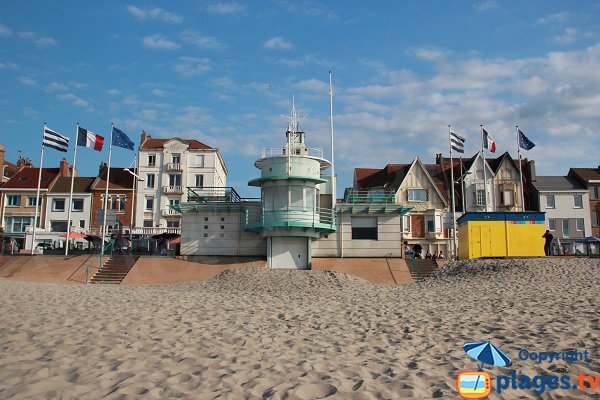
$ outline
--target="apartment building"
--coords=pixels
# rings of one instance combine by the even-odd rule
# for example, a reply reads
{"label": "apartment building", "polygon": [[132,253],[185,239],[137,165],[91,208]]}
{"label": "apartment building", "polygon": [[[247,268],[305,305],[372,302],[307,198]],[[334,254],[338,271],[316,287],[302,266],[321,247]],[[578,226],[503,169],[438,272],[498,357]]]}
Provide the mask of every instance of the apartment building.
{"label": "apartment building", "polygon": [[600,166],[597,168],[571,168],[569,171],[568,176],[575,179],[587,189],[589,193],[589,203],[591,226],[591,231],[590,236],[600,237]]}
{"label": "apartment building", "polygon": [[223,188],[226,184],[227,169],[219,150],[193,139],[170,138],[164,139],[153,138],[142,131],[138,155],[138,175],[140,179],[137,183],[137,196],[135,226],[134,233],[142,235],[152,235],[167,232],[180,233],[181,221],[181,214],[177,209],[180,204],[187,201],[188,189],[193,188],[202,188],[204,192],[212,188]]}

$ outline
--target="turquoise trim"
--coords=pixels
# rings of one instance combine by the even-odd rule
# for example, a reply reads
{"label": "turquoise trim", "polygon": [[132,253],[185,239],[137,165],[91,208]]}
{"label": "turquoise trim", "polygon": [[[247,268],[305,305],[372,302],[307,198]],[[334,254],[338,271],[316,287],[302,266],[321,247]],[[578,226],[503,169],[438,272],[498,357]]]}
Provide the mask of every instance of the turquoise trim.
{"label": "turquoise trim", "polygon": [[248,184],[250,186],[260,187],[263,182],[278,180],[298,180],[309,181],[317,183],[324,183],[328,181],[321,178],[306,176],[285,176],[273,176],[261,178],[257,178],[249,181]]}
{"label": "turquoise trim", "polygon": [[379,205],[375,204],[337,204],[335,209],[341,213],[360,214],[396,214],[403,215],[407,213],[413,209],[413,207],[409,207],[398,205],[387,205],[383,204]]}

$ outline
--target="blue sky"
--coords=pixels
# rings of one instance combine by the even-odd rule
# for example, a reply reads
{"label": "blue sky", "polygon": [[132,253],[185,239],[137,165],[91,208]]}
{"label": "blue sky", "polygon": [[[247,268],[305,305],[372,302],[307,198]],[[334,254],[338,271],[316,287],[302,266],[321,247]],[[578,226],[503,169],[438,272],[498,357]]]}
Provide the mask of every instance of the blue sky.
{"label": "blue sky", "polygon": [[[466,155],[471,156],[481,147],[480,124],[497,140],[498,154],[508,150],[516,157],[515,124],[538,146],[522,155],[535,159],[539,175],[565,175],[570,167],[594,167],[600,164],[600,26],[600,3],[596,1],[330,1],[178,2],[164,1],[132,2],[31,1],[0,1],[0,142],[5,144],[7,160],[15,162],[20,152],[38,165],[43,123],[71,137],[77,124],[108,137],[111,121],[138,143],[142,129],[155,137],[193,138],[220,149],[229,169],[228,184],[246,196],[257,196],[256,189],[247,187],[246,183],[260,174],[252,165],[263,147],[283,146],[287,124],[281,115],[289,113],[293,94],[298,111],[309,116],[300,121],[309,147],[323,148],[330,155],[328,73],[332,69],[334,90],[335,155],[339,195],[351,184],[354,167],[382,167],[389,163],[409,163],[418,155],[426,163],[434,163],[436,153],[448,154],[448,124],[466,138]],[[77,165],[81,175],[95,176],[98,164],[109,155],[80,148]],[[130,166],[135,153],[117,147],[113,152],[113,166]],[[56,166],[65,153],[47,149],[43,166]],[[72,149],[66,156],[72,161]]]}

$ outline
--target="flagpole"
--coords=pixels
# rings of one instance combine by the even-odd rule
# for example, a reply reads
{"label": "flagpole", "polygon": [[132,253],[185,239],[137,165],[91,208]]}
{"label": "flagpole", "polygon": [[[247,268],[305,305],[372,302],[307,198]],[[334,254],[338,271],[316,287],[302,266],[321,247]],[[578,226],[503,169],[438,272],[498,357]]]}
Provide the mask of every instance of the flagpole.
{"label": "flagpole", "polygon": [[[31,253],[33,256],[35,248],[36,228],[38,217],[39,203],[40,191],[42,172],[43,159],[44,151],[44,136],[47,125],[45,122],[44,126],[42,138],[42,143],[40,159],[40,166],[38,178],[38,182],[36,196],[36,205],[34,217],[33,231],[32,238]],[[41,214],[40,217],[41,219]]]}
{"label": "flagpole", "polygon": [[331,143],[331,171],[332,179],[331,183],[332,189],[332,211],[335,212],[336,200],[337,196],[336,191],[336,181],[334,165],[334,138],[333,115],[333,99],[332,78],[332,74],[329,70],[329,84],[330,106],[330,121]]}
{"label": "flagpole", "polygon": [[104,201],[104,208],[102,230],[102,244],[101,255],[105,254],[104,253],[104,243],[106,235],[106,227],[107,213],[108,195],[110,172],[110,168],[112,148],[112,139],[114,123],[111,123],[110,141],[109,148],[108,164],[107,169],[106,181]]}
{"label": "flagpole", "polygon": [[482,150],[483,166],[484,186],[484,209],[486,213],[488,211],[487,194],[487,185],[486,162],[484,150],[484,140],[483,129],[483,125],[480,125],[481,130],[482,144]]}
{"label": "flagpole", "polygon": [[[449,137],[450,157],[451,181],[451,186],[452,208],[452,220],[453,224],[452,235],[452,246],[453,256],[456,261],[457,258],[457,245],[456,240],[457,236],[456,233],[457,228],[456,223],[455,195],[453,167],[452,145],[451,134],[451,125],[448,125],[449,133],[448,132]],[[442,163],[443,165],[443,158]]]}
{"label": "flagpole", "polygon": [[76,133],[74,143],[74,155],[71,174],[71,179],[70,192],[68,206],[68,216],[67,231],[65,252],[65,256],[69,255],[68,254],[68,250],[70,237],[71,225],[71,216],[72,208],[73,194],[75,171],[76,160],[77,148],[77,138],[79,126],[79,122],[76,125]]}
{"label": "flagpole", "polygon": [[520,143],[519,130],[517,125],[516,127],[517,143],[517,147],[519,163],[520,183],[521,194],[521,198],[522,212],[525,212],[524,191],[523,182],[522,164],[520,152]]}
{"label": "flagpole", "polygon": [[462,201],[461,203],[462,213],[464,214],[466,211],[466,202],[464,194],[464,180],[465,172],[467,171],[463,171],[463,165],[462,156],[460,156],[459,160],[461,179],[461,197]]}

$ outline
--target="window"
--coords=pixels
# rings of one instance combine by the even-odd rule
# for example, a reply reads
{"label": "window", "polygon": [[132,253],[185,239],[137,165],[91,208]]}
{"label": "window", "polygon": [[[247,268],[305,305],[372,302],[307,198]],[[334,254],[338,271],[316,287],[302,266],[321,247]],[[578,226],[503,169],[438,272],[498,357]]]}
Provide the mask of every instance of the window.
{"label": "window", "polygon": [[207,230],[208,229],[208,225],[204,225],[204,229]]}
{"label": "window", "polygon": [[502,178],[505,179],[512,179],[512,171],[510,170],[503,170],[502,173]]}
{"label": "window", "polygon": [[33,217],[6,217],[5,220],[6,233],[21,233],[26,231],[26,227],[33,224]]}
{"label": "window", "polygon": [[224,222],[225,220],[225,218],[223,217],[221,217],[221,222]]}
{"label": "window", "polygon": [[148,165],[149,167],[153,167],[156,166],[156,155],[154,154],[149,154],[148,157]]}
{"label": "window", "polygon": [[409,233],[411,230],[410,219],[410,215],[403,215],[402,218],[402,231],[406,233]]}
{"label": "window", "polygon": [[208,238],[208,233],[204,233],[203,237],[206,238]]}
{"label": "window", "polygon": [[110,206],[109,208],[117,211],[118,212],[125,212],[125,197],[117,196],[111,196],[110,202]]}
{"label": "window", "polygon": [[549,230],[552,231],[556,231],[556,219],[549,219]]}
{"label": "window", "polygon": [[169,199],[169,206],[172,207],[176,207],[180,205],[180,199]]}
{"label": "window", "polygon": [[143,223],[143,227],[148,228],[152,228],[153,226],[153,220],[144,220]]}
{"label": "window", "polygon": [[204,167],[204,155],[196,155],[196,166],[199,167]]}
{"label": "window", "polygon": [[146,201],[145,210],[150,211],[154,210],[153,209],[154,202],[154,198],[146,198]]}
{"label": "window", "polygon": [[203,175],[199,174],[197,175],[195,175],[195,186],[198,187],[203,187]]}
{"label": "window", "polygon": [[582,195],[574,195],[574,208],[583,208],[583,202]]}
{"label": "window", "polygon": [[555,199],[554,195],[547,195],[546,198],[546,208],[555,208]]}
{"label": "window", "polygon": [[502,198],[502,204],[506,206],[513,206],[514,204],[514,192],[511,190],[504,190],[501,192]]}
{"label": "window", "polygon": [[12,196],[7,196],[7,206],[18,207],[20,206],[21,202],[21,196],[19,195],[10,195]]}
{"label": "window", "polygon": [[576,230],[579,231],[583,231],[584,229],[584,219],[580,218],[576,219]]}
{"label": "window", "polygon": [[170,174],[169,177],[169,186],[172,187],[180,187],[181,185],[182,180],[181,179],[181,174]]}
{"label": "window", "polygon": [[154,188],[155,186],[155,174],[147,174],[146,179],[146,187],[149,188]]}
{"label": "window", "polygon": [[427,189],[408,189],[408,201],[426,201],[428,200],[428,196]]}
{"label": "window", "polygon": [[590,186],[589,191],[589,195],[591,200],[598,200],[599,198],[599,187],[597,186]]}
{"label": "window", "polygon": [[596,227],[600,226],[600,212],[598,211],[592,211],[591,213],[592,221],[592,225]]}
{"label": "window", "polygon": [[172,163],[176,164],[181,163],[181,154],[177,153],[173,153],[172,156]]}
{"label": "window", "polygon": [[83,212],[84,206],[84,200],[82,199],[73,199],[72,202],[72,211],[75,212]]}
{"label": "window", "polygon": [[432,215],[426,215],[425,218],[426,224],[426,228],[428,233],[435,232],[435,225],[434,216]]}
{"label": "window", "polygon": [[204,221],[207,222],[209,220],[208,217],[204,217]]}
{"label": "window", "polygon": [[222,225],[220,226],[221,230],[224,230],[226,228],[224,227],[226,226]]}
{"label": "window", "polygon": [[79,223],[79,227],[83,229],[85,228],[85,220],[80,220]]}
{"label": "window", "polygon": [[353,240],[378,240],[377,223],[377,217],[351,217],[352,237]]}
{"label": "window", "polygon": [[55,211],[65,211],[65,199],[63,198],[56,198],[58,199],[53,199],[53,203],[52,210]]}
{"label": "window", "polygon": [[29,196],[28,199],[28,207],[35,207],[36,203],[36,197],[32,196]]}
{"label": "window", "polygon": [[476,202],[477,206],[485,206],[485,192],[482,188],[481,190],[477,190],[476,195]]}
{"label": "window", "polygon": [[570,232],[569,219],[563,219],[562,222],[563,237],[568,237],[570,236]]}
{"label": "window", "polygon": [[179,228],[180,226],[180,221],[178,220],[168,220],[167,223],[167,227],[170,228]]}
{"label": "window", "polygon": [[50,230],[53,232],[67,232],[67,221],[50,221]]}

